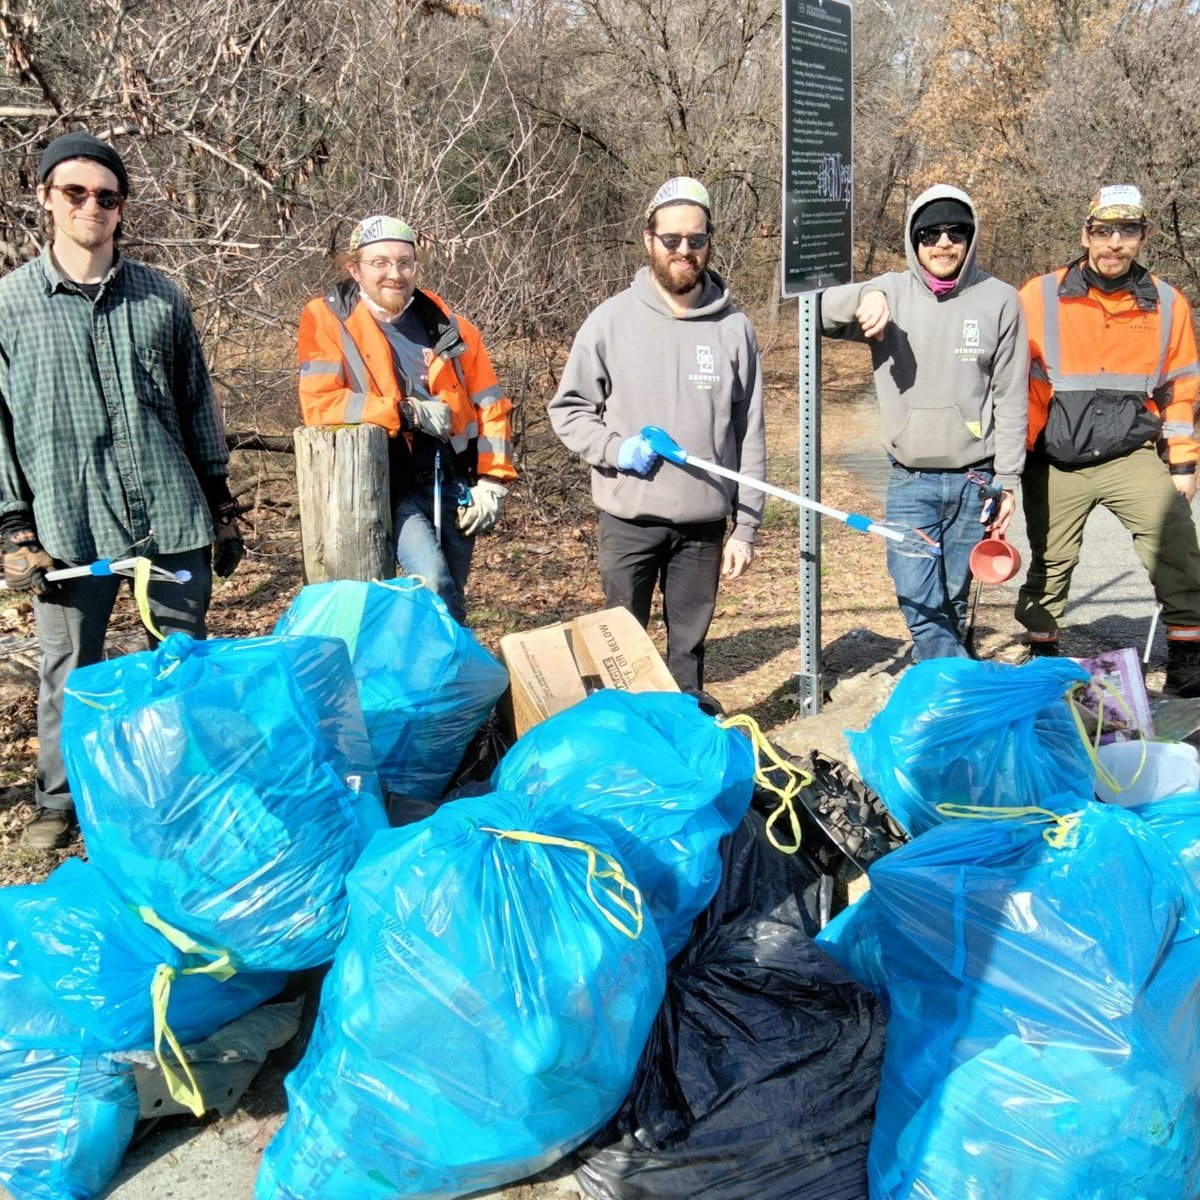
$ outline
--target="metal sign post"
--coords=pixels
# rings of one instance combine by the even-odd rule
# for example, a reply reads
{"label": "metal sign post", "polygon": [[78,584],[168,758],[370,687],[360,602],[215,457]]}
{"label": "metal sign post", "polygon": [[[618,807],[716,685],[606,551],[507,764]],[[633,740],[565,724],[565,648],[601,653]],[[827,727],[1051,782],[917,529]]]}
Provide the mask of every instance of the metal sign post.
{"label": "metal sign post", "polygon": [[[800,297],[798,326],[799,494],[816,500],[820,491],[820,325],[818,292],[825,287],[851,281],[853,171],[852,154],[852,7],[843,0],[784,0],[783,73],[784,127],[782,295]],[[816,715],[822,702],[820,607],[821,554],[819,516],[813,511],[800,512],[800,667],[797,677],[800,715]]]}
{"label": "metal sign post", "polygon": [[[802,510],[799,519],[800,663],[797,675],[798,711],[801,716],[815,715],[820,710],[823,693],[821,674],[821,569],[820,514],[811,510]],[[803,497],[820,497],[820,393],[821,359],[819,298],[815,292],[800,296],[798,330],[799,361],[798,382],[799,414],[798,491]]]}

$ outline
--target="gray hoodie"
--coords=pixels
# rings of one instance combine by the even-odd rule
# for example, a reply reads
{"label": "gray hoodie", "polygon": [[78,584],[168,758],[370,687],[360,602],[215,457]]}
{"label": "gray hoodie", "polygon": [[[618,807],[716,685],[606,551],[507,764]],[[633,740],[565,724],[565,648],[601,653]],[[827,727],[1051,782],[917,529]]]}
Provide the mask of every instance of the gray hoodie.
{"label": "gray hoodie", "polygon": [[[1024,464],[1028,406],[1029,343],[1023,313],[1015,288],[984,273],[976,264],[979,224],[973,203],[963,191],[940,184],[918,195],[907,213],[905,243],[909,270],[883,274],[865,283],[839,286],[825,291],[821,298],[822,328],[826,335],[865,341],[854,315],[862,296],[873,289],[885,292],[892,317],[881,340],[869,340],[885,450],[898,462],[911,469],[954,470],[993,460],[998,483],[1014,489]],[[911,234],[915,212],[937,199],[955,199],[968,206],[975,217],[975,229],[953,291],[936,297],[920,264]]]}
{"label": "gray hoodie", "polygon": [[619,518],[653,520],[673,524],[709,521],[735,514],[733,537],[753,543],[762,515],[764,494],[695,468],[659,460],[646,478],[616,469],[620,444],[648,424],[663,427],[688,453],[761,480],[765,467],[761,361],[756,337],[749,319],[731,303],[729,287],[715,271],[707,270],[698,306],[676,315],[653,283],[649,267],[641,268],[628,289],[604,302],[590,314],[576,336],[549,414],[553,428],[565,445],[592,465],[592,495],[597,507]]}

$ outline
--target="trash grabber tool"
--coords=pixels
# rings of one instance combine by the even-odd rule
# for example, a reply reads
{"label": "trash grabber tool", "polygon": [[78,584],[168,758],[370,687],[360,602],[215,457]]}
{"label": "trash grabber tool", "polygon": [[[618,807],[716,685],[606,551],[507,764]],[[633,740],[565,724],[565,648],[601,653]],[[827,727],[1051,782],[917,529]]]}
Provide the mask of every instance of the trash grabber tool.
{"label": "trash grabber tool", "polygon": [[441,505],[442,485],[442,476],[440,450],[436,450],[434,458],[433,485],[433,508],[435,537],[437,545],[440,549],[442,545],[442,509]]}
{"label": "trash grabber tool", "polygon": [[[55,569],[46,573],[46,579],[51,582],[87,576],[106,576],[110,575],[133,576],[137,564],[140,560],[136,556],[122,559],[102,559],[85,565]],[[185,570],[173,572],[161,567],[152,565],[149,572],[149,578],[156,581],[184,583],[190,581],[191,573]],[[0,579],[0,590],[6,590],[6,585]]]}
{"label": "trash grabber tool", "polygon": [[725,477],[781,499],[796,506],[812,510],[837,520],[860,532],[872,533],[897,544],[897,550],[925,557],[941,557],[941,548],[918,531],[906,532],[875,521],[864,515],[839,510],[793,492],[750,477],[706,460],[690,455],[661,427],[648,426],[641,429],[641,435],[661,457],[680,465],[687,464],[709,473]]}
{"label": "trash grabber tool", "polygon": [[983,584],[982,579],[974,579],[972,585],[971,600],[968,615],[963,633],[963,643],[968,649],[973,650],[973,644],[976,614]]}

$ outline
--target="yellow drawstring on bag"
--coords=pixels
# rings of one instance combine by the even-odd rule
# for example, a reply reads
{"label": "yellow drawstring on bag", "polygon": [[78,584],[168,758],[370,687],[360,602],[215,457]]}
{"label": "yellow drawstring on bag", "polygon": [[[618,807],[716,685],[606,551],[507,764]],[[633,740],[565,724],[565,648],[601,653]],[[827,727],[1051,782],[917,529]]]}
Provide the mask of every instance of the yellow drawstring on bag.
{"label": "yellow drawstring on bag", "polygon": [[[222,983],[237,972],[228,953],[204,945],[164,921],[150,908],[141,905],[136,911],[143,922],[160,933],[173,945],[187,955],[211,959],[205,964],[180,970],[166,963],[159,964],[151,984],[151,999],[154,1024],[154,1051],[169,1093],[174,1100],[185,1106],[197,1117],[203,1116],[206,1108],[201,1091],[176,1036],[167,1021],[172,984],[179,975],[207,975]],[[185,1078],[181,1078],[168,1062],[163,1049],[163,1041],[170,1047],[182,1069]]]}
{"label": "yellow drawstring on bag", "polygon": [[166,639],[156,626],[150,609],[148,591],[153,563],[149,558],[139,556],[135,563],[133,579],[133,591],[140,617],[147,631],[160,642]]}
{"label": "yellow drawstring on bag", "polygon": [[994,807],[949,803],[936,804],[936,811],[943,816],[958,819],[1002,820],[1032,817],[1048,823],[1050,827],[1043,831],[1043,839],[1054,849],[1076,848],[1080,818],[1078,813],[1061,814],[1038,806],[1004,806]]}
{"label": "yellow drawstring on bag", "polygon": [[[801,830],[799,818],[794,805],[795,799],[802,790],[813,782],[813,775],[795,767],[782,758],[765,736],[755,720],[746,714],[738,714],[718,721],[723,729],[739,729],[746,732],[755,750],[755,768],[754,781],[760,787],[778,797],[779,803],[767,819],[765,829],[768,839],[775,848],[784,854],[793,855],[799,851],[801,844]],[[786,815],[789,821],[792,845],[783,844],[776,836],[774,826]],[[767,759],[774,769],[783,772],[788,782],[781,788],[772,781],[760,763],[763,758]]]}
{"label": "yellow drawstring on bag", "polygon": [[[1099,761],[1098,750],[1102,733],[1102,717],[1106,692],[1130,722],[1131,728],[1137,728],[1133,715],[1123,696],[1106,679],[1074,683],[1066,695],[1070,712],[1098,779],[1113,793],[1120,793],[1134,786],[1145,766],[1147,758],[1146,739],[1143,731],[1137,729],[1141,750],[1139,762],[1130,779],[1123,784]],[[1089,736],[1084,726],[1079,704],[1074,697],[1076,692],[1084,690],[1094,693],[1098,702],[1096,728],[1093,738]]]}
{"label": "yellow drawstring on bag", "polygon": [[[585,842],[520,830],[502,830],[491,827],[481,827],[482,831],[503,839],[559,847],[584,853],[587,858],[587,894],[595,907],[613,927],[632,940],[640,938],[643,926],[642,896],[640,890],[626,878],[623,868],[617,860]],[[626,925],[601,902],[594,890],[597,885],[613,904],[631,918],[631,925]]]}

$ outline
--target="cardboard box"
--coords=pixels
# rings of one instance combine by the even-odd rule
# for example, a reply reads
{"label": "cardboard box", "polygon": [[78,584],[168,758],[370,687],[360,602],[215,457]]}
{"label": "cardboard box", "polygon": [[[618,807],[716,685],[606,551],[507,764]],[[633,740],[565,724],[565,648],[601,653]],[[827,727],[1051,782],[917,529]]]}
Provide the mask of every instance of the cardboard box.
{"label": "cardboard box", "polygon": [[500,657],[509,671],[511,687],[500,708],[511,730],[517,737],[546,717],[570,707],[601,687],[610,687],[634,692],[679,690],[648,634],[625,608],[617,607],[524,633],[510,634],[500,640]]}

